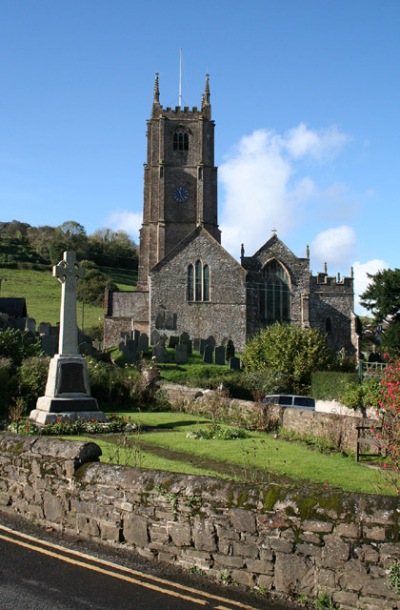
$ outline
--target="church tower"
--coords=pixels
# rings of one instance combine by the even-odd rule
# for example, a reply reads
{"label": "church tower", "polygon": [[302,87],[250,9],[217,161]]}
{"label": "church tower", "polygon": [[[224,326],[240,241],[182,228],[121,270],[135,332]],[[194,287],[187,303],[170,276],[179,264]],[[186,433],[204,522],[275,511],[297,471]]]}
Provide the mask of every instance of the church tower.
{"label": "church tower", "polygon": [[198,226],[203,226],[220,244],[220,231],[218,227],[217,192],[217,169],[214,165],[214,131],[215,125],[211,118],[209,77],[207,76],[200,111],[196,106],[191,109],[187,107],[163,108],[159,100],[159,79],[156,73],[151,117],[147,123],[147,159],[144,171],[144,194],[143,221],[140,233],[140,249],[138,283],[137,290],[148,291],[148,276],[151,269]]}

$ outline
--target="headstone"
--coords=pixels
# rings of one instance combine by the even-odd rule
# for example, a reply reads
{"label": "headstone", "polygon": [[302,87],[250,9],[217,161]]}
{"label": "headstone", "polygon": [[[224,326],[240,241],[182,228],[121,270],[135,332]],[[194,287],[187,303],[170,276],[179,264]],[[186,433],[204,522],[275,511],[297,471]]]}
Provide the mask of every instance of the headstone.
{"label": "headstone", "polygon": [[168,347],[171,348],[175,348],[175,346],[179,344],[179,337],[177,336],[172,336],[172,334],[169,338],[168,343]]}
{"label": "headstone", "polygon": [[200,352],[201,343],[201,339],[199,338],[194,338],[193,343],[193,350],[199,352]]}
{"label": "headstone", "polygon": [[150,341],[151,345],[156,346],[159,341],[160,337],[160,333],[156,330],[154,329],[151,334]]}
{"label": "headstone", "polygon": [[161,338],[159,342],[159,343],[153,347],[152,354],[153,358],[156,363],[162,363],[167,362],[168,358],[168,353],[165,347],[165,343]]}
{"label": "headstone", "polygon": [[57,353],[58,341],[58,337],[54,335],[46,335],[44,334],[39,337],[41,347],[45,355],[52,357]]}
{"label": "headstone", "polygon": [[183,333],[180,335],[179,342],[182,345],[186,345],[187,347],[187,354],[190,355],[191,355],[193,350],[192,343],[192,342],[188,333]]}
{"label": "headstone", "polygon": [[201,355],[204,356],[204,352],[205,348],[208,344],[207,340],[203,339],[200,339],[200,345],[199,350]]}
{"label": "headstone", "polygon": [[206,341],[208,345],[209,345],[214,349],[216,346],[216,341],[214,337],[213,336],[209,336]]}
{"label": "headstone", "polygon": [[187,363],[187,346],[186,344],[182,345],[178,344],[175,348],[175,363],[178,364],[183,364]]}
{"label": "headstone", "polygon": [[76,303],[76,289],[77,283],[84,275],[84,269],[78,265],[76,261],[75,252],[65,251],[62,261],[53,267],[53,274],[61,283],[60,327],[58,353],[51,359],[49,369],[45,395],[38,398],[36,408],[30,414],[30,419],[39,424],[46,424],[53,423],[59,418],[78,419],[93,419],[99,421],[105,421],[105,415],[98,408],[97,402],[90,394],[89,378],[85,359],[79,355]]}
{"label": "headstone", "polygon": [[27,317],[25,321],[25,329],[31,332],[35,335],[36,333],[36,321],[32,318]]}
{"label": "headstone", "polygon": [[147,351],[149,347],[149,338],[147,334],[146,333],[142,333],[139,338],[138,341],[137,348],[139,352],[147,352]]}
{"label": "headstone", "polygon": [[226,364],[225,359],[226,351],[225,353],[225,349],[223,346],[219,346],[215,348],[215,364],[218,365],[224,365]]}
{"label": "headstone", "polygon": [[204,348],[203,356],[203,360],[205,364],[212,364],[213,362],[213,354],[214,350],[213,349],[210,345],[206,345]]}
{"label": "headstone", "polygon": [[121,350],[124,356],[128,363],[133,363],[137,362],[137,343],[135,340],[131,339],[127,339],[124,343],[120,344],[122,345],[122,349]]}
{"label": "headstone", "polygon": [[226,347],[226,359],[229,361],[230,358],[235,356],[235,347],[233,342],[230,338],[227,342]]}
{"label": "headstone", "polygon": [[39,324],[39,326],[38,331],[40,336],[50,335],[51,331],[51,324],[44,322],[43,322]]}
{"label": "headstone", "polygon": [[235,357],[231,357],[229,360],[229,368],[233,370],[240,370],[241,366],[241,362],[239,358]]}

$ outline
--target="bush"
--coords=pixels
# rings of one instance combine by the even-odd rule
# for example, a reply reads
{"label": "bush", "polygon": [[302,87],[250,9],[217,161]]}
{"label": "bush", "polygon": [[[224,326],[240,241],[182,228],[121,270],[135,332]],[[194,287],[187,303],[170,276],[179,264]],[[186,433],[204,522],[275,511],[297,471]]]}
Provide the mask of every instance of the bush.
{"label": "bush", "polygon": [[41,352],[41,348],[38,339],[34,338],[30,334],[24,333],[17,329],[7,328],[0,331],[0,356],[10,359],[15,367],[17,367],[21,364],[23,359],[32,356],[39,355]]}
{"label": "bush", "polygon": [[24,400],[27,411],[35,408],[38,397],[44,395],[47,379],[50,359],[43,357],[32,357],[24,360],[19,368],[17,377],[19,389],[18,395]]}
{"label": "bush", "polygon": [[12,362],[9,358],[0,357],[0,389],[1,387],[0,396],[0,417],[2,418],[6,417],[8,411],[8,407],[15,390],[16,385],[15,380],[12,371]]}
{"label": "bush", "polygon": [[243,360],[246,370],[267,373],[267,371],[280,371],[287,379],[287,386],[291,388],[293,393],[300,394],[309,393],[310,389],[312,371],[325,369],[332,360],[332,355],[326,347],[325,339],[317,329],[306,329],[294,324],[284,324],[276,323],[262,330],[259,334],[253,337],[246,345]]}
{"label": "bush", "polygon": [[311,393],[316,399],[323,400],[341,400],[348,386],[355,386],[359,385],[359,379],[357,373],[340,372],[330,371],[319,371],[312,374],[311,389]]}

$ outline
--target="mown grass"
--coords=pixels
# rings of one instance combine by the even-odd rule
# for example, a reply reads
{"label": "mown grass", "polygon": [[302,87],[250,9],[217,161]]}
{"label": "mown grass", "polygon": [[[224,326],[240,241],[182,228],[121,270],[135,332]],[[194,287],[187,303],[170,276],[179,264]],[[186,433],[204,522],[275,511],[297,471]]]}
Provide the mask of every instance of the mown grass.
{"label": "mown grass", "polygon": [[[128,446],[116,448],[118,441],[111,442],[101,436],[96,438],[103,451],[102,461],[114,461],[113,456],[119,455],[119,463],[137,466],[137,452],[140,444],[162,447],[167,451],[181,452],[179,458],[172,460],[168,457],[158,457],[143,449],[143,459],[141,465],[147,468],[153,468],[191,474],[203,474],[226,477],[223,466],[227,464],[234,465],[236,474],[233,478],[255,482],[268,481],[268,473],[288,480],[321,485],[325,488],[335,488],[347,491],[375,494],[390,494],[391,490],[386,485],[384,475],[379,471],[354,462],[354,457],[340,454],[322,454],[302,444],[279,439],[270,434],[255,432],[248,432],[245,438],[230,440],[213,439],[209,440],[191,438],[188,433],[194,432],[202,426],[211,426],[210,420],[190,414],[169,412],[167,413],[142,413],[129,416],[140,425],[141,432],[127,435]],[[221,462],[221,472],[215,466],[215,461]],[[200,472],[196,459],[201,461]],[[212,465],[207,468],[207,459]]]}
{"label": "mown grass", "polygon": [[[36,320],[36,323],[47,322],[53,325],[58,324],[60,317],[60,302],[61,296],[60,283],[53,277],[51,267],[46,271],[42,271],[19,269],[9,269],[0,266],[1,290],[0,297],[17,297],[26,299],[28,315]],[[99,320],[103,320],[103,308],[77,302],[77,318],[79,328],[86,328],[98,325]],[[132,290],[133,282],[133,272],[122,270],[107,268],[106,272],[121,290]]]}

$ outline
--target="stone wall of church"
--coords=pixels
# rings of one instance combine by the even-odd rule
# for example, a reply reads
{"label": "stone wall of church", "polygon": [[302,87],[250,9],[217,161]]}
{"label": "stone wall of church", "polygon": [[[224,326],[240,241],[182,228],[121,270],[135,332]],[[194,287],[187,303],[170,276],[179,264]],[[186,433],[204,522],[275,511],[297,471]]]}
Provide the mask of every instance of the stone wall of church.
{"label": "stone wall of church", "polygon": [[353,343],[354,339],[353,327],[354,323],[354,316],[353,312],[354,304],[354,296],[353,279],[348,277],[344,278],[340,280],[335,277],[330,277],[324,273],[320,273],[311,278],[310,313],[310,320],[311,326],[319,329],[321,333],[327,336],[327,342],[328,346],[335,351],[339,351],[343,349],[350,355],[356,354],[356,345]]}
{"label": "stone wall of church", "polygon": [[[167,336],[188,333],[191,338],[205,338],[213,336],[218,346],[225,339],[231,339],[237,351],[243,350],[246,340],[246,292],[245,271],[205,230],[201,230],[195,239],[185,244],[180,251],[164,261],[160,267],[152,271],[150,285],[151,332],[155,330]],[[187,301],[187,277],[189,263],[195,265],[197,260],[209,266],[210,274],[210,302]],[[167,321],[163,328],[162,319]]]}
{"label": "stone wall of church", "polygon": [[103,345],[104,349],[114,346],[119,345],[122,333],[130,333],[134,330],[149,335],[149,292],[115,292],[107,291],[105,296],[104,309],[105,316],[104,323],[104,334]]}
{"label": "stone wall of church", "polygon": [[266,326],[260,308],[260,292],[263,288],[264,284],[263,269],[270,261],[275,259],[281,264],[288,274],[290,279],[289,285],[290,291],[290,322],[297,324],[305,323],[302,299],[303,295],[310,295],[310,282],[309,259],[296,257],[287,247],[284,243],[275,236],[252,257],[242,257],[242,263],[248,274],[248,336],[254,335]]}

